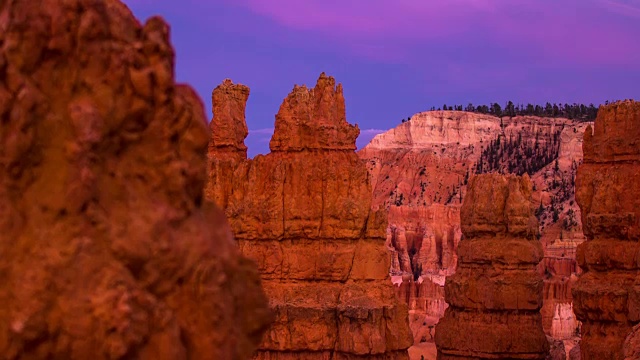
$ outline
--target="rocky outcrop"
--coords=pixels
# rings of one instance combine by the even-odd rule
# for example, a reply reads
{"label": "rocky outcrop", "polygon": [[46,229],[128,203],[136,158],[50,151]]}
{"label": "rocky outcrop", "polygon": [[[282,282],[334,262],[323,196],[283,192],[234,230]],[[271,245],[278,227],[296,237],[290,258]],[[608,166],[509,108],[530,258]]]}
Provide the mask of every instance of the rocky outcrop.
{"label": "rocky outcrop", "polygon": [[318,80],[315,89],[307,89],[305,85],[295,87],[283,102],[275,118],[275,128],[273,136],[270,142],[270,151],[275,152],[299,152],[305,150],[313,150],[328,151],[332,150],[353,152],[356,148],[355,141],[360,132],[357,125],[350,125],[346,120],[345,103],[341,84],[335,84],[335,80],[323,73]]}
{"label": "rocky outcrop", "polygon": [[575,180],[577,169],[583,158],[581,150],[583,134],[589,123],[577,123],[566,126],[561,132],[559,150],[557,158],[532,176],[532,181],[537,190],[533,195],[533,201],[536,206],[536,215],[540,222],[540,240],[543,246],[545,257],[538,269],[544,278],[543,303],[542,313],[545,332],[556,339],[568,339],[574,337],[580,325],[572,311],[571,288],[581,271],[576,261],[576,248],[585,240],[580,219],[580,210],[575,200]]}
{"label": "rocky outcrop", "polygon": [[390,272],[398,275],[409,273],[447,275],[454,273],[457,260],[457,247],[462,234],[460,230],[460,207],[455,205],[447,205],[434,204],[430,206],[424,207],[390,206],[388,214],[389,227],[387,235],[388,239],[387,244],[396,255],[398,267],[391,267]]}
{"label": "rocky outcrop", "polygon": [[[391,274],[399,276],[413,272],[417,264],[421,265],[420,274],[431,273],[449,275],[455,271],[460,230],[459,207],[466,194],[468,178],[478,171],[482,162],[482,171],[522,171],[522,163],[530,174],[534,189],[532,199],[540,225],[540,237],[545,257],[538,270],[544,278],[543,328],[548,335],[565,337],[578,331],[579,323],[566,310],[572,308],[571,287],[580,271],[575,259],[576,247],[584,241],[579,210],[574,197],[574,185],[577,168],[582,161],[582,136],[588,124],[567,119],[529,117],[499,118],[488,115],[454,111],[430,111],[414,115],[410,120],[376,137],[357,154],[367,161],[374,186],[374,206],[386,206],[389,210],[389,248],[393,255]],[[436,232],[436,253],[441,263],[434,267],[433,248],[428,246],[431,237],[423,235]],[[454,230],[446,241],[441,241],[444,233],[442,226]],[[408,256],[413,246],[420,256]],[[427,311],[427,315],[433,315],[428,309],[411,309],[410,311]],[[412,286],[404,286],[398,290],[410,290]],[[402,298],[413,298],[413,293]]]}
{"label": "rocky outcrop", "polygon": [[640,214],[640,102],[624,101],[600,107],[594,129],[587,128],[584,137],[584,162],[579,168],[576,183],[576,199],[582,211],[582,222],[587,241],[578,247],[577,260],[584,273],[573,288],[574,309],[578,318],[582,323],[581,353],[584,360],[599,359],[623,359],[623,342],[632,329],[640,320],[640,288],[637,281],[638,267],[637,258],[640,227],[638,223]]}
{"label": "rocky outcrop", "polygon": [[[488,115],[456,111],[429,111],[416,114],[410,120],[384,133],[378,135],[358,153],[360,157],[367,160],[374,190],[374,205],[392,206],[397,205],[427,206],[433,203],[446,204],[460,204],[465,193],[468,177],[479,170],[478,161],[484,160],[483,173],[489,169],[487,153],[491,150],[501,154],[499,161],[491,161],[492,167],[509,173],[509,162],[515,162],[516,145],[524,151],[516,157],[531,159],[529,169],[540,168],[556,158],[559,150],[562,131],[576,123],[567,119],[528,117],[500,118]],[[534,154],[540,155],[537,164],[533,166]],[[547,160],[542,154],[555,155]],[[511,143],[511,153],[506,147]],[[574,149],[567,145],[567,150]]]}
{"label": "rocky outcrop", "polygon": [[222,212],[203,202],[208,134],[202,104],[191,88],[174,84],[174,53],[169,41],[169,28],[160,18],[151,18],[142,27],[124,5],[114,0],[40,0],[0,1],[0,197],[0,353],[4,359],[243,359],[251,356],[271,319],[255,265],[241,256]]}
{"label": "rocky outcrop", "polygon": [[248,134],[248,130],[245,119],[245,110],[250,91],[248,87],[240,84],[235,84],[229,79],[225,79],[222,84],[214,89],[212,95],[213,110],[214,116],[210,124],[212,130],[212,136],[209,143],[209,154],[211,157],[230,158],[241,160],[246,159],[247,151],[244,141]]}
{"label": "rocky outcrop", "polygon": [[211,133],[211,138],[209,142],[207,155],[208,161],[208,181],[205,190],[205,197],[217,204],[226,204],[234,186],[234,179],[231,175],[241,162],[247,159],[247,148],[243,141],[248,134],[245,116],[245,110],[250,91],[248,87],[240,84],[235,84],[229,79],[225,79],[222,84],[216,87],[212,92],[213,111],[214,115],[210,123]]}
{"label": "rocky outcrop", "polygon": [[392,256],[391,272],[398,296],[409,305],[411,327],[417,344],[428,333],[434,334],[433,325],[443,316],[447,305],[444,299],[444,276],[454,273],[457,260],[457,247],[461,237],[460,224],[460,207],[455,205],[447,206],[436,204],[426,207],[391,206],[389,210],[389,227],[387,231],[387,246]]}
{"label": "rocky outcrop", "polygon": [[504,176],[497,174],[477,175],[471,179],[469,190],[461,209],[461,222],[464,238],[458,246],[458,268],[455,274],[447,278],[445,285],[445,298],[449,306],[437,326],[435,339],[439,354],[437,359],[491,359],[500,358],[523,359],[544,359],[549,351],[549,345],[542,328],[542,320],[539,311],[542,305],[542,279],[536,270],[536,266],[543,256],[541,244],[536,239],[538,226],[530,205],[532,185],[528,177]]}
{"label": "rocky outcrop", "polygon": [[[398,301],[389,278],[390,259],[385,247],[387,223],[385,213],[371,210],[371,187],[366,167],[353,151],[359,130],[346,122],[342,88],[323,73],[314,89],[296,86],[284,101],[277,116],[270,154],[239,162],[230,175],[234,180],[225,196],[215,198],[224,208],[243,253],[257,262],[276,319],[259,348],[257,359],[407,359],[407,349],[412,343],[405,304]],[[220,187],[226,185],[210,177],[211,194],[221,193]],[[214,153],[210,172],[214,172],[224,157]],[[237,117],[231,121],[245,121]]]}

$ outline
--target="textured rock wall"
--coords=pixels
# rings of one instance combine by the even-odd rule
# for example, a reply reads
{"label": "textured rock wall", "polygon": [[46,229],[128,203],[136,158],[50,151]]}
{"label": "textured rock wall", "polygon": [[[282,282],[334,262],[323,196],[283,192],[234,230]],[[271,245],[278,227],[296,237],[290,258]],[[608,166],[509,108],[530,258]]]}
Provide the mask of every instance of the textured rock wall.
{"label": "textured rock wall", "polygon": [[241,256],[223,214],[203,201],[208,134],[202,104],[191,88],[174,84],[174,53],[169,41],[169,28],[160,18],[152,18],[142,27],[122,3],[112,0],[15,0],[0,2],[0,274],[0,353],[3,359],[243,359],[250,358],[271,319],[255,265]]}
{"label": "textured rock wall", "polygon": [[[507,140],[520,138],[523,143],[534,144],[537,140],[539,149],[553,146],[553,138],[565,129],[575,126],[575,122],[565,119],[530,117],[499,118],[489,115],[455,111],[429,111],[416,114],[410,120],[374,137],[370,143],[357,153],[360,157],[367,160],[374,191],[374,204],[386,207],[397,205],[428,206],[434,203],[445,204],[460,204],[466,190],[465,176],[473,174],[475,166],[483,151],[489,147],[490,143],[501,136],[503,144]],[[572,142],[563,149],[568,158],[575,149]]]}
{"label": "textured rock wall", "polygon": [[[451,275],[454,271],[457,258],[457,244],[460,238],[459,203],[464,199],[467,189],[467,172],[472,173],[482,152],[500,135],[503,146],[510,139],[521,138],[524,143],[533,144],[533,151],[554,145],[554,135],[559,142],[557,157],[531,176],[534,187],[532,198],[540,222],[540,237],[545,257],[538,270],[544,279],[543,302],[543,327],[548,335],[566,337],[575,335],[580,324],[566,310],[571,308],[571,287],[580,271],[575,258],[577,246],[584,241],[580,218],[580,210],[575,201],[573,185],[577,168],[582,161],[582,137],[588,124],[561,118],[556,119],[531,117],[498,118],[488,115],[451,111],[431,111],[414,115],[410,120],[378,136],[359,153],[360,157],[367,160],[374,187],[374,204],[389,207],[389,221],[388,246],[392,255],[391,275],[411,274],[419,263],[421,274]],[[433,307],[440,299],[430,297],[428,302],[411,301],[409,310],[433,317],[443,306]],[[501,162],[508,163],[518,156],[533,157],[529,152],[521,155],[507,152]],[[397,291],[408,291],[425,286],[398,286]],[[436,247],[429,247],[430,233],[435,233]],[[431,307],[422,309],[411,306],[424,304]],[[442,241],[448,229],[452,231],[446,241]],[[415,294],[409,293],[401,298],[415,298]],[[409,256],[414,246],[418,255]],[[556,316],[556,312],[567,316]],[[555,207],[557,220],[553,215]],[[429,292],[436,296],[439,292]]]}
{"label": "textured rock wall", "polygon": [[588,240],[578,247],[577,260],[584,273],[578,280],[573,289],[574,309],[578,318],[582,323],[582,341],[580,346],[583,360],[600,359],[623,359],[623,343],[633,326],[640,321],[640,287],[637,282],[638,260],[638,241],[640,237],[639,215],[640,201],[640,102],[624,101],[600,107],[593,131],[589,126],[584,136],[584,162],[579,168],[576,183],[576,199],[582,211],[582,220],[584,232]]}
{"label": "textured rock wall", "polygon": [[458,268],[455,274],[447,278],[445,285],[445,298],[449,306],[437,326],[435,338],[439,360],[456,359],[489,359],[500,358],[523,359],[544,359],[549,351],[549,345],[543,331],[541,314],[543,282],[535,267],[543,256],[541,243],[535,238],[539,227],[532,211],[530,201],[532,186],[528,176],[518,177],[512,175],[486,174],[471,178],[469,190],[461,209],[461,224],[464,237],[458,247]]}
{"label": "textured rock wall", "polygon": [[[271,306],[276,315],[276,322],[268,331],[259,349],[257,359],[407,359],[407,349],[412,343],[405,304],[398,301],[389,278],[390,257],[385,248],[387,222],[385,213],[371,210],[371,185],[365,165],[354,152],[358,128],[347,123],[341,85],[336,86],[334,79],[322,74],[314,89],[296,86],[283,102],[277,115],[270,154],[238,162],[234,169],[231,183],[217,180],[218,168],[225,160],[225,154],[210,153],[210,194],[224,208],[243,253],[257,262]],[[236,124],[244,121],[239,112],[229,120]],[[214,139],[218,129],[213,125]],[[224,101],[238,101],[228,97]],[[219,188],[229,186],[231,190]]]}
{"label": "textured rock wall", "polygon": [[248,87],[240,84],[233,84],[230,79],[225,79],[222,84],[213,89],[212,97],[213,111],[215,115],[210,123],[211,133],[211,138],[209,142],[207,155],[208,161],[208,180],[205,190],[206,197],[216,203],[221,205],[226,204],[234,186],[233,172],[247,157],[247,148],[244,143],[248,131],[245,119],[245,110],[250,91]]}
{"label": "textured rock wall", "polygon": [[392,262],[390,270],[396,286],[396,294],[409,305],[411,327],[416,344],[420,342],[426,335],[429,340],[435,332],[433,326],[444,314],[447,305],[444,299],[444,277],[454,273],[457,262],[457,247],[461,237],[460,225],[460,206],[434,204],[426,207],[391,206],[389,210],[389,226],[387,230],[387,247],[392,255]]}
{"label": "textured rock wall", "polygon": [[[390,206],[388,214],[389,226],[387,235],[388,239],[387,243],[398,258],[397,265],[390,268],[392,274],[412,273],[442,275],[451,275],[455,270],[457,259],[457,246],[461,238],[460,223],[460,206],[435,204],[425,207]],[[416,271],[416,266],[420,266],[420,271]]]}

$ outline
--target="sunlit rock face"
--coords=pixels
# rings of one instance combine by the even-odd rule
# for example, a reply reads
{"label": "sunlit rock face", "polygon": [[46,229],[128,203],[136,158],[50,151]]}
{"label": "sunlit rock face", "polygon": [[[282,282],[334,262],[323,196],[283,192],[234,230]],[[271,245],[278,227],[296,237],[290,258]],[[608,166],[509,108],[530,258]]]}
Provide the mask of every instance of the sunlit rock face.
{"label": "sunlit rock face", "polygon": [[[296,86],[283,102],[276,117],[270,155],[236,161],[236,151],[229,155],[221,153],[216,147],[210,147],[209,193],[212,199],[224,208],[243,254],[256,261],[276,319],[261,343],[256,359],[381,359],[408,359],[407,348],[413,343],[408,323],[407,306],[396,298],[389,275],[390,257],[385,247],[387,221],[385,212],[372,210],[370,178],[364,163],[354,152],[359,129],[346,121],[344,99],[341,86],[331,77],[321,74],[315,87]],[[243,111],[236,111],[227,125],[213,125],[213,139],[219,139],[218,126],[231,135],[242,132],[226,130],[234,127],[244,128]],[[239,102],[233,96],[217,97],[214,90],[214,101]],[[214,109],[236,108],[214,103]],[[218,124],[218,113],[214,113],[214,124]]]}
{"label": "sunlit rock face", "polygon": [[435,340],[440,360],[457,359],[491,359],[500,358],[523,359],[545,359],[549,351],[549,344],[543,331],[541,314],[543,281],[536,268],[543,256],[542,246],[537,239],[538,224],[530,205],[532,186],[529,176],[519,177],[512,175],[484,174],[471,178],[469,190],[461,209],[461,226],[464,239],[458,244],[458,268],[455,274],[447,278],[445,284],[445,299],[449,306],[436,328]]}
{"label": "sunlit rock face", "polygon": [[579,168],[576,183],[576,199],[582,211],[582,222],[587,241],[578,247],[577,259],[580,266],[584,271],[573,288],[574,310],[578,319],[582,322],[582,341],[580,345],[583,360],[598,359],[624,359],[623,342],[640,320],[640,286],[637,282],[638,258],[640,195],[640,103],[632,101],[621,101],[601,107],[593,129],[587,128],[584,137],[584,162]]}
{"label": "sunlit rock face", "polygon": [[0,2],[0,274],[0,353],[3,359],[244,359],[252,356],[271,318],[255,265],[241,255],[223,213],[203,200],[208,132],[202,104],[191,88],[174,83],[174,52],[169,42],[169,28],[160,18],[151,18],[142,26],[121,2],[113,0],[15,0]]}

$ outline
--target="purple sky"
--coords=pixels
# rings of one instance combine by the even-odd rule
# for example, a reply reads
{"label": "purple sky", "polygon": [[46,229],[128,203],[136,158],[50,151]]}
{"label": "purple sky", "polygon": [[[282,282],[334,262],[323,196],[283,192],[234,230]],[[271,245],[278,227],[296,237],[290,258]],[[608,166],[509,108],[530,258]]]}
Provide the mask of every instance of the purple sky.
{"label": "purple sky", "polygon": [[172,26],[172,41],[177,51],[177,76],[179,81],[191,84],[202,97],[211,116],[211,90],[226,78],[251,87],[247,109],[247,121],[250,132],[247,142],[250,156],[267,152],[275,115],[282,101],[296,83],[313,86],[322,70],[344,85],[348,121],[359,125],[362,132],[357,144],[362,147],[376,133],[393,127],[412,114],[445,104],[486,104],[511,100],[517,103],[576,102],[599,104],[609,99],[640,98],[640,0],[208,0],[124,0],[141,22],[153,15],[163,16]]}

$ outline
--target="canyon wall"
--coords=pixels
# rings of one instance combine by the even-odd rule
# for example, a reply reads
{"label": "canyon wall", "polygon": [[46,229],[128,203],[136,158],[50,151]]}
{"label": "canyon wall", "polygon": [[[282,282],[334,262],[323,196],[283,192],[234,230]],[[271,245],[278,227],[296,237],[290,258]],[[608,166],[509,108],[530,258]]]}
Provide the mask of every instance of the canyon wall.
{"label": "canyon wall", "polygon": [[588,240],[578,247],[577,260],[584,272],[573,288],[574,309],[578,318],[582,323],[582,339],[580,347],[583,360],[600,359],[624,359],[625,352],[634,353],[631,349],[622,350],[625,339],[632,331],[633,326],[640,322],[640,287],[637,280],[638,270],[638,241],[640,237],[639,215],[640,203],[640,107],[640,102],[623,101],[600,107],[593,131],[589,126],[584,135],[584,163],[579,167],[576,183],[576,199],[582,211],[582,220],[584,232]]}
{"label": "canyon wall", "polygon": [[549,345],[543,331],[541,313],[543,280],[535,268],[543,256],[542,246],[537,239],[538,225],[530,206],[532,184],[527,175],[523,177],[487,174],[475,176],[471,179],[468,193],[461,210],[461,226],[464,237],[458,248],[458,268],[455,274],[447,278],[445,285],[445,298],[449,306],[436,328],[435,339],[439,360],[456,359],[545,359],[549,351]]}
{"label": "canyon wall", "polygon": [[241,256],[222,212],[203,201],[208,133],[202,103],[190,87],[174,84],[174,53],[169,41],[169,28],[160,18],[151,18],[142,27],[125,6],[115,0],[16,0],[0,2],[0,231],[0,351],[2,359],[246,359],[252,355],[272,318],[254,264]]}
{"label": "canyon wall", "polygon": [[[411,119],[384,133],[378,135],[357,154],[367,161],[369,170],[373,177],[374,205],[399,205],[426,206],[434,203],[447,204],[461,204],[470,174],[496,170],[507,173],[528,173],[533,174],[558,156],[560,135],[566,127],[574,126],[576,122],[566,119],[530,117],[499,118],[494,116],[457,111],[429,111],[414,115]],[[517,163],[515,158],[522,158],[530,161]]]}
{"label": "canyon wall", "polygon": [[[408,359],[407,348],[412,344],[406,305],[398,300],[389,277],[390,256],[385,248],[387,224],[385,212],[372,210],[370,177],[364,163],[354,152],[359,129],[346,121],[344,99],[341,86],[323,73],[313,89],[297,85],[283,102],[275,119],[275,131],[270,143],[271,153],[265,156],[259,155],[252,160],[237,159],[242,149],[235,140],[225,142],[220,140],[219,128],[230,136],[243,135],[245,119],[242,111],[229,112],[219,109],[239,109],[246,103],[245,88],[226,82],[214,90],[214,118],[212,122],[208,196],[224,208],[242,252],[258,264],[265,290],[276,319],[261,343],[256,359]],[[222,151],[228,143],[232,143],[230,156]],[[230,105],[218,101],[236,103]]]}
{"label": "canyon wall", "polygon": [[[443,292],[433,290],[433,284],[444,284],[444,276],[454,273],[460,232],[459,208],[466,195],[468,179],[478,172],[501,172],[530,173],[533,184],[532,204],[540,225],[540,238],[545,256],[538,269],[544,280],[543,325],[546,333],[557,339],[575,341],[579,325],[572,311],[571,287],[580,271],[575,259],[576,247],[584,241],[579,209],[574,197],[575,174],[582,159],[582,136],[588,124],[567,119],[530,117],[499,118],[488,115],[456,111],[430,111],[415,115],[408,121],[374,138],[358,155],[366,161],[374,184],[373,205],[387,208],[389,212],[388,246],[392,255],[391,273],[400,297],[409,301],[412,323],[415,338],[422,338],[422,334],[435,324],[446,307],[441,296]],[[422,244],[428,244],[432,233],[435,239],[435,252],[428,246],[423,249]],[[448,234],[445,242],[442,234]]]}

